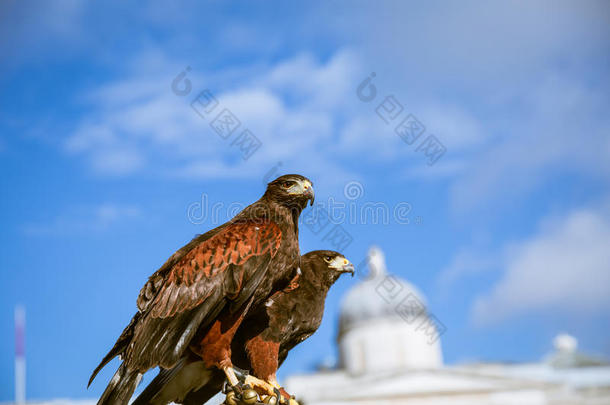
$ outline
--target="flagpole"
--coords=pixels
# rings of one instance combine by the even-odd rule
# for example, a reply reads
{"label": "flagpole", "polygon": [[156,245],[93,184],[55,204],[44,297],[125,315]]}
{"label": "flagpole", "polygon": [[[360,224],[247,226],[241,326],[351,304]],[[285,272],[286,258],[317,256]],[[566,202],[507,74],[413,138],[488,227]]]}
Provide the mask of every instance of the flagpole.
{"label": "flagpole", "polygon": [[25,348],[25,308],[21,306],[17,306],[15,309],[15,403],[19,405],[25,404],[26,388],[26,371]]}

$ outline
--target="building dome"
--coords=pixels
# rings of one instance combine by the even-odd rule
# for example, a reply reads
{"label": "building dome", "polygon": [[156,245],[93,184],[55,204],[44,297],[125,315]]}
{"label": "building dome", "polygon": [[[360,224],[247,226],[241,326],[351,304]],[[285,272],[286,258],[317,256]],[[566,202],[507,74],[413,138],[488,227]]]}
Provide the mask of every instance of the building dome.
{"label": "building dome", "polygon": [[554,352],[547,356],[546,362],[555,368],[564,369],[568,368],[588,367],[603,366],[609,364],[603,359],[587,355],[578,351],[578,340],[573,336],[563,333],[555,337],[553,341]]}
{"label": "building dome", "polygon": [[418,368],[435,368],[442,365],[442,357],[435,324],[431,322],[427,312],[425,299],[419,290],[410,283],[388,273],[383,252],[378,247],[371,247],[368,254],[368,262],[369,273],[367,278],[348,292],[342,302],[338,337],[340,353],[340,365],[353,374],[360,374]]}
{"label": "building dome", "polygon": [[411,295],[425,306],[426,302],[422,294],[415,286],[403,279],[388,274],[384,254],[378,247],[374,246],[369,249],[367,262],[369,270],[367,278],[348,292],[342,302],[341,307],[339,331],[339,336],[356,326],[384,318],[401,319],[396,309],[398,302],[391,298],[395,295],[402,298]]}

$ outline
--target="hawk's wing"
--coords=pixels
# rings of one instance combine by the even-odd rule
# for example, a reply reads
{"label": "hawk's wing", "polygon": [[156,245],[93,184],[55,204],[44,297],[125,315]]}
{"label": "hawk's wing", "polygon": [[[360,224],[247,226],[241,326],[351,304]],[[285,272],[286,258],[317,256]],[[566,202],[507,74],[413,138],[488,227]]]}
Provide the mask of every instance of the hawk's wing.
{"label": "hawk's wing", "polygon": [[175,364],[201,325],[211,323],[221,310],[228,304],[233,308],[240,308],[254,293],[265,275],[269,263],[279,249],[282,235],[278,225],[272,222],[261,222],[247,221],[228,224],[210,237],[195,245],[151,276],[140,292],[138,303],[142,316],[135,326],[132,339],[125,351],[124,358],[129,368],[143,371],[158,365],[168,369]]}

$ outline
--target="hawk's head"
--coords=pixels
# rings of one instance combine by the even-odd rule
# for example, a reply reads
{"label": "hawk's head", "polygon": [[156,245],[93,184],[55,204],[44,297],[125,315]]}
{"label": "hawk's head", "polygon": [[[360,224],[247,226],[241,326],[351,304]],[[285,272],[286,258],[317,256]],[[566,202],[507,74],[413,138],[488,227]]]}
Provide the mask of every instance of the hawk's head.
{"label": "hawk's head", "polygon": [[315,284],[324,284],[330,286],[344,273],[350,273],[353,277],[354,273],[354,265],[341,254],[337,252],[328,250],[316,250],[303,255],[301,261],[302,277]]}
{"label": "hawk's head", "polygon": [[265,195],[272,200],[289,207],[298,207],[302,209],[306,207],[308,200],[313,206],[314,196],[314,191],[312,182],[305,177],[297,174],[288,174],[280,177],[269,183]]}

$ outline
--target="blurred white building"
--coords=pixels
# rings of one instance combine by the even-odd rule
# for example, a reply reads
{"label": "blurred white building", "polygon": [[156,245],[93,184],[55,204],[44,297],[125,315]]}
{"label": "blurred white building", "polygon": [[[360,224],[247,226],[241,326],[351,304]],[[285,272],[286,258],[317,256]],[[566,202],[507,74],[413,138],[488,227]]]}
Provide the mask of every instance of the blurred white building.
{"label": "blurred white building", "polygon": [[442,366],[442,355],[437,328],[443,325],[435,325],[425,312],[425,301],[422,294],[412,285],[405,281],[388,275],[383,254],[378,248],[372,248],[369,254],[368,263],[370,271],[367,279],[348,292],[342,303],[338,338],[340,354],[340,363],[349,374],[356,375],[407,369],[435,369]]}
{"label": "blurred white building", "polygon": [[463,366],[443,366],[441,351],[441,337],[445,328],[438,318],[427,312],[423,295],[412,284],[388,274],[383,254],[378,248],[370,248],[368,264],[370,269],[369,277],[347,293],[342,303],[338,339],[340,360],[337,369],[320,371],[313,374],[292,376],[285,381],[288,392],[297,394],[303,405],[388,404],[452,404],[535,405],[610,404],[610,365],[578,353],[576,340],[572,336],[562,335],[555,340],[555,353],[542,362],[529,364],[474,364]]}

